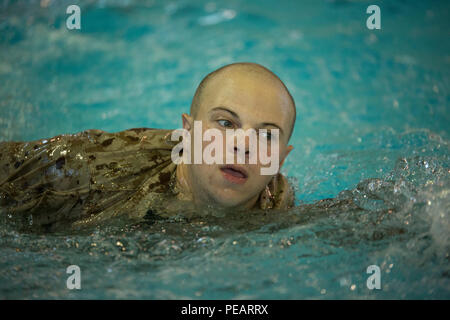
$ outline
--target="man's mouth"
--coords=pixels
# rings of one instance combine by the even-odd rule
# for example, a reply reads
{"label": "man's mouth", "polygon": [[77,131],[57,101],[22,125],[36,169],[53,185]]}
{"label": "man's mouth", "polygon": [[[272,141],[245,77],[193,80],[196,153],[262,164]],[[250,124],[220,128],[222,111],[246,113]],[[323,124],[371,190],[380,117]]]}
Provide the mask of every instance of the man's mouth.
{"label": "man's mouth", "polygon": [[224,178],[233,183],[241,184],[245,183],[248,177],[248,175],[246,171],[242,167],[233,165],[227,165],[220,168],[220,169],[224,177]]}

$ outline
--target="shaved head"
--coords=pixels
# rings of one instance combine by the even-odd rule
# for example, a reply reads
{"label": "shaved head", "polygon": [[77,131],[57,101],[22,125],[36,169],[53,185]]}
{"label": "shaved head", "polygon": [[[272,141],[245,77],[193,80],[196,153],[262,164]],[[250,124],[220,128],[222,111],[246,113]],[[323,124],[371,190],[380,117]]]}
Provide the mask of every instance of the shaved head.
{"label": "shaved head", "polygon": [[[290,139],[294,127],[296,116],[296,109],[294,100],[284,83],[270,70],[256,63],[234,63],[222,67],[210,73],[202,80],[197,89],[191,104],[190,114],[195,120],[202,105],[203,99],[206,94],[211,94],[208,89],[213,88],[221,87],[221,83],[227,83],[232,82],[242,77],[249,78],[251,82],[258,83],[265,83],[278,89],[288,102],[289,108],[289,112],[292,113],[292,117],[290,121],[290,127],[288,130]],[[246,90],[246,88],[242,86],[241,90]]]}
{"label": "shaved head", "polygon": [[[219,163],[194,163],[190,165],[180,164],[180,172],[184,171],[189,190],[199,198],[201,203],[217,203],[226,207],[253,206],[260,198],[261,193],[277,176],[288,154],[294,149],[288,142],[293,130],[296,114],[294,101],[285,85],[275,74],[263,66],[253,63],[234,63],[223,67],[207,75],[201,82],[197,89],[192,102],[190,114],[182,114],[183,128],[194,141],[189,147],[191,156],[197,152],[201,156],[204,150],[219,159]],[[221,165],[232,159],[239,162],[240,154],[245,158],[245,162],[231,168]],[[251,161],[251,150],[258,149],[257,161]],[[264,159],[264,154],[269,157],[269,164]],[[269,172],[265,169],[275,169]]]}

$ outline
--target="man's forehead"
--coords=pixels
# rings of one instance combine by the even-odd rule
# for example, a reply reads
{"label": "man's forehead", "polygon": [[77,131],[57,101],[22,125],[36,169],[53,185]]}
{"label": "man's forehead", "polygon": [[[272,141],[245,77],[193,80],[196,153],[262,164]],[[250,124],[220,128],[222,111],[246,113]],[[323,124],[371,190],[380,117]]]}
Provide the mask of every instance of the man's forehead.
{"label": "man's forehead", "polygon": [[239,74],[236,76],[219,76],[208,83],[203,90],[201,105],[199,112],[206,113],[219,106],[228,107],[238,114],[243,113],[250,113],[261,118],[267,118],[278,117],[282,121],[291,116],[292,111],[291,101],[289,96],[284,87],[272,79],[267,79]]}
{"label": "man's forehead", "polygon": [[205,89],[209,87],[214,90],[217,90],[221,88],[231,88],[237,91],[264,86],[273,90],[279,90],[281,92],[285,91],[281,82],[277,77],[268,72],[254,71],[256,70],[251,71],[244,68],[231,68],[226,70],[225,70],[211,78],[206,85]]}

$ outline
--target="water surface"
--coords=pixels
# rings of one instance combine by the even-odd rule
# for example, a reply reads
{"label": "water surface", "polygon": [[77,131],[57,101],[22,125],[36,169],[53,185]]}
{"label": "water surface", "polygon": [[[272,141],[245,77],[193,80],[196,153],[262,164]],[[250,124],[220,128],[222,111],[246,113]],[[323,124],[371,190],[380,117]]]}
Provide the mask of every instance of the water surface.
{"label": "water surface", "polygon": [[[273,70],[288,86],[297,104],[297,123],[291,142],[295,147],[283,169],[295,187],[298,207],[291,211],[256,214],[200,215],[189,219],[151,220],[131,224],[115,223],[85,231],[49,234],[22,233],[3,224],[0,228],[0,298],[131,298],[170,299],[176,298],[213,299],[393,298],[450,299],[449,240],[450,175],[449,171],[450,29],[449,4],[445,1],[378,1],[382,17],[382,29],[371,31],[365,27],[367,1],[131,1],[78,1],[82,12],[82,30],[70,31],[65,28],[65,9],[72,1],[1,1],[0,7],[0,140],[31,140],[93,128],[114,132],[135,127],[177,128],[181,126],[181,112],[187,112],[196,87],[206,74],[223,65],[238,61],[257,62]],[[83,289],[71,291],[66,288],[66,267],[75,264],[81,267]],[[374,264],[381,268],[382,290],[367,289],[367,267]],[[341,199],[340,205],[319,208],[310,204],[331,197]],[[345,199],[352,199],[360,209],[346,206]]]}

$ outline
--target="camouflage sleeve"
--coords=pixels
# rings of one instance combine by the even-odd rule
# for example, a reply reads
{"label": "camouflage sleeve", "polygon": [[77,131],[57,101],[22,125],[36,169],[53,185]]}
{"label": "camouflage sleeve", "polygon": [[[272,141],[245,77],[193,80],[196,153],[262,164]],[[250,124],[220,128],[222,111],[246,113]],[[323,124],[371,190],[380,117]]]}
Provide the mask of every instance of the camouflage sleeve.
{"label": "camouflage sleeve", "polygon": [[9,221],[31,229],[35,226],[45,226],[64,219],[83,215],[82,204],[89,191],[89,172],[84,150],[85,142],[89,140],[90,130],[74,135],[60,135],[52,138],[26,142],[0,142],[0,207],[5,211]]}
{"label": "camouflage sleeve", "polygon": [[170,151],[173,145],[167,142],[167,135],[172,131],[143,128],[137,128],[114,133],[97,130],[87,130],[76,134],[62,135],[30,142],[0,142],[0,208],[6,211],[6,220],[31,229],[42,229],[49,230],[81,221],[87,222],[107,219],[125,210],[131,210],[131,204],[139,204],[140,198],[145,197],[149,190],[164,192],[167,188],[167,182],[170,176]]}

